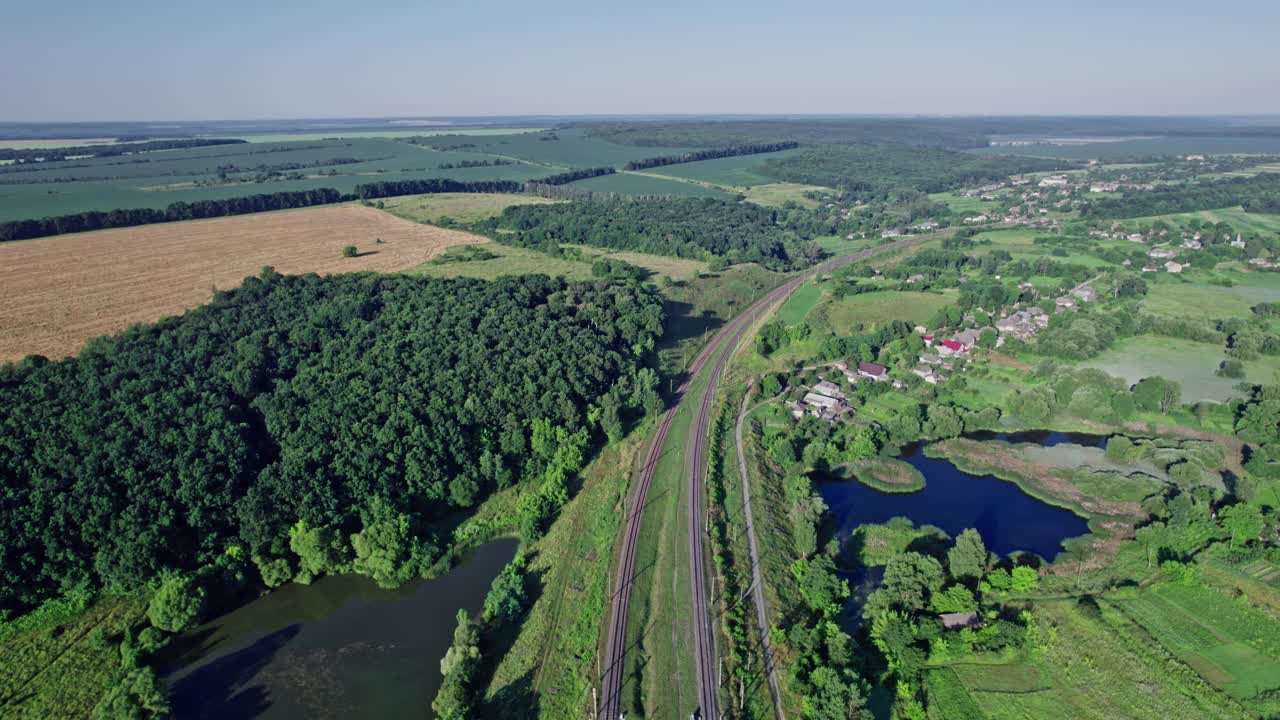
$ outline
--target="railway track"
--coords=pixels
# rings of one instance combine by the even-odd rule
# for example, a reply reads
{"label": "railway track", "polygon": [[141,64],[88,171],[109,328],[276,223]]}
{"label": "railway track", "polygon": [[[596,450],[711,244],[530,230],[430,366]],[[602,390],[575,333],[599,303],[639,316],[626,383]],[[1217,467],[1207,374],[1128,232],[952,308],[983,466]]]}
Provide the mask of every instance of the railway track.
{"label": "railway track", "polygon": [[630,595],[635,574],[635,555],[647,494],[671,425],[693,383],[712,358],[717,358],[701,398],[689,440],[693,448],[689,465],[689,549],[695,618],[695,637],[699,703],[698,718],[719,720],[717,670],[714,641],[714,626],[708,607],[702,539],[703,535],[701,478],[705,462],[705,440],[710,408],[719,377],[745,331],[768,310],[787,297],[800,285],[815,276],[879,254],[912,246],[948,234],[941,233],[913,237],[827,261],[775,288],[729,321],[696,356],[669,407],[661,417],[641,468],[638,480],[626,505],[623,535],[611,598],[598,716],[598,720],[617,720],[621,719]]}

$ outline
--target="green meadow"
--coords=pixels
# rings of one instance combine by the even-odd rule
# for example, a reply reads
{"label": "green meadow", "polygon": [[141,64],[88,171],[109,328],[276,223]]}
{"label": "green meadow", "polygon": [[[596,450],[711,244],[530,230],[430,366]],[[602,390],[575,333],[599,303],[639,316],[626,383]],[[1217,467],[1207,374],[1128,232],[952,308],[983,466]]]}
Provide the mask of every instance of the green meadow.
{"label": "green meadow", "polygon": [[1243,394],[1235,386],[1242,382],[1273,384],[1280,381],[1280,358],[1265,356],[1258,360],[1244,362],[1246,377],[1242,379],[1233,379],[1217,376],[1215,372],[1220,364],[1227,356],[1222,345],[1160,336],[1145,335],[1120,340],[1111,348],[1096,358],[1083,364],[1088,367],[1094,367],[1132,383],[1144,377],[1159,376],[1181,383],[1184,402],[1210,400],[1221,401]]}

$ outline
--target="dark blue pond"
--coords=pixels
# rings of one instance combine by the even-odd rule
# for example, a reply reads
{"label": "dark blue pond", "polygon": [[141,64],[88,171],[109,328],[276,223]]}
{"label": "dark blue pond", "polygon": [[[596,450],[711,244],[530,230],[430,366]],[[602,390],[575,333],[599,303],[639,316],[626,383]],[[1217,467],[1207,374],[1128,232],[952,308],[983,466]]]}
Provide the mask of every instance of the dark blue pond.
{"label": "dark blue pond", "polygon": [[[1015,551],[1031,552],[1051,561],[1062,549],[1061,541],[1088,533],[1087,521],[1069,511],[1046,504],[1026,494],[1013,483],[990,476],[976,476],[962,473],[948,460],[925,458],[922,445],[910,447],[902,458],[922,472],[926,479],[926,488],[918,493],[900,494],[881,493],[852,480],[819,484],[817,488],[838,522],[838,538],[847,538],[858,525],[884,522],[896,516],[907,516],[918,526],[928,524],[936,526],[953,536],[970,527],[977,529],[989,550],[1002,556]],[[1070,443],[1101,447],[1106,437],[1052,432],[1026,432],[1010,434],[977,434],[968,436],[973,439],[1003,440],[1017,443],[1032,442],[1046,446]]]}

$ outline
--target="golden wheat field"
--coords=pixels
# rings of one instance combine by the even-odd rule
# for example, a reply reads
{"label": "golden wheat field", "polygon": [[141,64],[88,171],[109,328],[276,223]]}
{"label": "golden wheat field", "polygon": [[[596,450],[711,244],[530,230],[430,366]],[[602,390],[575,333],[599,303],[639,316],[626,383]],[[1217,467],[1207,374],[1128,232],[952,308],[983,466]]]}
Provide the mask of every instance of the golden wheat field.
{"label": "golden wheat field", "polygon": [[[20,359],[32,353],[58,359],[76,353],[88,338],[112,333],[136,323],[154,321],[208,302],[213,289],[231,289],[268,264],[283,274],[365,271],[391,272],[414,267],[455,245],[481,242],[485,239],[463,232],[413,223],[369,207],[338,206],[118,229],[0,244],[0,361]],[[341,256],[344,245],[356,245],[359,254],[351,259]]]}

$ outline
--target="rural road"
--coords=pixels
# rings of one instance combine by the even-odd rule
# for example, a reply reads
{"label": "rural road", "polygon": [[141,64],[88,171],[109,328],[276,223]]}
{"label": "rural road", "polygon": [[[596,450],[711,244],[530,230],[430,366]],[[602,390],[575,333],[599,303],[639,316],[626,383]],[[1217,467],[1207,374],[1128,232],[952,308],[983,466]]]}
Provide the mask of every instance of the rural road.
{"label": "rural road", "polygon": [[636,547],[648,491],[670,427],[690,387],[711,358],[720,355],[704,390],[691,433],[689,512],[690,520],[689,538],[694,607],[697,614],[695,638],[697,647],[699,716],[705,720],[719,720],[718,706],[717,665],[714,646],[714,626],[708,607],[703,564],[703,531],[701,513],[701,474],[706,462],[705,439],[710,407],[719,376],[741,337],[750,325],[776,304],[788,297],[798,286],[815,276],[876,255],[912,246],[950,234],[946,232],[915,236],[827,261],[775,288],[729,321],[694,359],[670,406],[661,416],[625,511],[624,528],[611,599],[598,719],[617,720],[621,717],[630,594],[635,576]]}
{"label": "rural road", "polygon": [[735,425],[735,444],[742,490],[744,518],[747,534],[752,580],[753,597],[760,636],[760,641],[774,712],[775,720],[785,720],[772,650],[769,639],[767,608],[760,568],[760,556],[755,535],[750,495],[749,481],[743,436],[743,429],[753,391],[750,387],[744,397]]}

